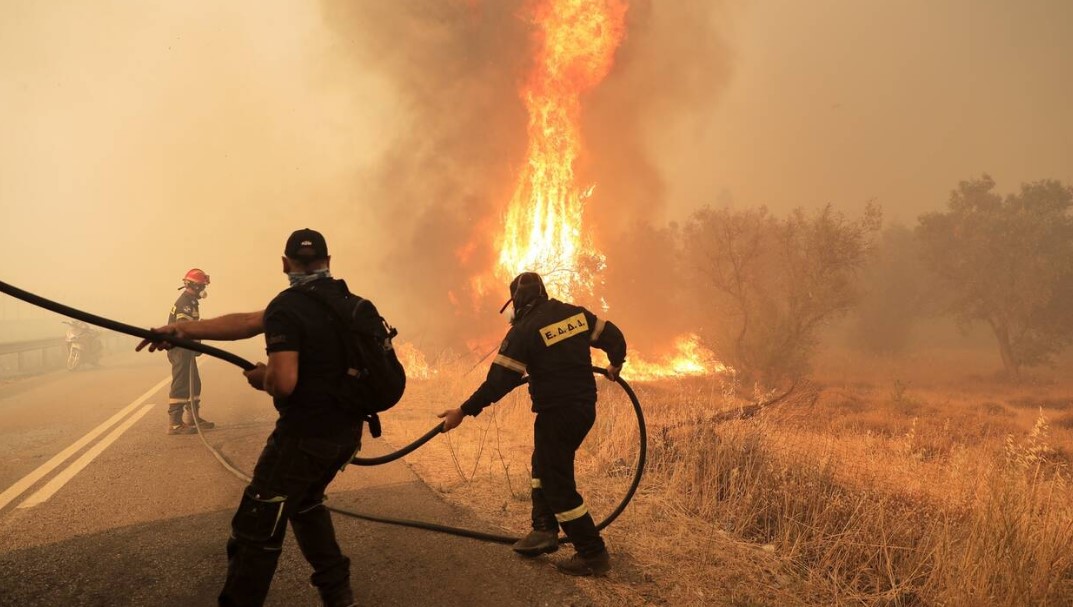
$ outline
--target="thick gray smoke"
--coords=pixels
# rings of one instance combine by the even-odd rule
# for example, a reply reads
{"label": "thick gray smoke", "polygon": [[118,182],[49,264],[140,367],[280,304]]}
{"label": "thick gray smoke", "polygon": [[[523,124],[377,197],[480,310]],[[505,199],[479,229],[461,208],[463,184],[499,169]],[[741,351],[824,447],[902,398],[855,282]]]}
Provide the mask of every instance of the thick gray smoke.
{"label": "thick gray smoke", "polygon": [[[526,115],[517,91],[529,67],[531,25],[524,21],[524,1],[383,3],[324,0],[325,20],[353,61],[353,70],[379,73],[396,91],[400,115],[387,154],[358,180],[362,202],[373,207],[391,236],[384,252],[384,282],[390,292],[407,295],[394,302],[411,321],[422,317],[421,336],[436,343],[444,339],[468,341],[495,333],[495,306],[506,297],[506,285],[493,285],[494,296],[473,299],[469,281],[493,265],[493,246],[524,153]],[[672,4],[638,0],[630,4],[627,35],[609,76],[584,103],[585,156],[577,169],[583,185],[596,184],[596,193],[586,210],[586,228],[609,258],[602,295],[611,307],[610,315],[638,334],[647,334],[666,343],[675,315],[668,289],[673,287],[673,252],[659,246],[663,242],[651,223],[663,221],[664,187],[654,158],[689,151],[657,149],[654,134],[712,107],[729,76],[729,55],[720,35],[720,2],[692,0]]]}
{"label": "thick gray smoke", "polygon": [[[527,0],[322,0],[321,4],[146,0],[101,11],[88,5],[11,1],[12,19],[0,22],[0,110],[0,252],[3,281],[90,311],[145,326],[164,322],[185,270],[200,266],[212,276],[211,296],[201,310],[208,316],[263,307],[285,284],[279,260],[287,233],[307,225],[326,233],[335,270],[355,291],[374,299],[407,340],[423,346],[483,344],[506,328],[495,312],[506,297],[506,285],[491,284],[483,297],[474,297],[472,278],[487,274],[494,261],[494,245],[524,157],[527,114],[517,92],[530,66],[533,25],[525,19]],[[727,77],[727,54],[720,40],[719,3],[702,0],[637,1],[630,3],[627,38],[606,81],[585,100],[583,132],[586,146],[578,186],[596,185],[585,226],[608,259],[604,297],[635,340],[656,314],[666,324],[669,291],[673,258],[649,223],[660,224],[665,190],[659,166],[692,153],[658,136],[670,125],[681,131],[694,113],[710,109]],[[8,331],[36,313],[5,300],[0,309],[0,341],[36,337]],[[63,329],[55,317],[40,318],[44,332]]]}
{"label": "thick gray smoke", "polygon": [[[671,336],[696,328],[681,297],[680,269],[667,229],[660,228],[668,218],[665,213],[669,202],[660,160],[689,159],[708,151],[689,147],[669,147],[662,134],[670,128],[696,130],[703,123],[731,78],[731,55],[722,33],[726,25],[727,11],[720,1],[688,0],[670,3],[653,1],[631,2],[628,20],[628,36],[617,57],[616,68],[594,93],[587,107],[585,125],[591,181],[599,191],[587,213],[586,224],[596,230],[602,248],[608,258],[605,298],[611,307],[610,315],[631,332],[633,342],[648,352],[668,346]],[[697,192],[690,197],[708,201],[713,193]]]}
{"label": "thick gray smoke", "polygon": [[474,309],[468,281],[492,266],[492,242],[497,226],[497,212],[505,206],[525,143],[525,111],[517,99],[516,84],[523,71],[528,48],[527,27],[517,16],[518,2],[495,2],[476,8],[463,3],[437,1],[390,3],[368,0],[324,2],[325,20],[350,59],[354,71],[374,72],[386,79],[397,100],[397,113],[387,152],[367,170],[356,176],[355,188],[362,205],[373,209],[386,236],[380,264],[385,299],[409,322],[409,339],[420,342],[478,338],[489,332],[473,330],[472,324],[496,322],[489,301]]}

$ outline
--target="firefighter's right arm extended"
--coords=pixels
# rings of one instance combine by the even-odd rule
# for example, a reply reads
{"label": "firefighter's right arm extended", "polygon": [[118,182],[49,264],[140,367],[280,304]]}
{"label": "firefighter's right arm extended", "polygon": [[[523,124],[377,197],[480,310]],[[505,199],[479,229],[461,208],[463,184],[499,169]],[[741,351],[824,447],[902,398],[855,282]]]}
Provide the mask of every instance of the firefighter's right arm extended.
{"label": "firefighter's right arm extended", "polygon": [[[152,329],[154,333],[173,336],[185,339],[238,340],[253,337],[264,332],[264,310],[244,313],[233,313],[210,319],[178,322]],[[150,351],[170,348],[171,344],[163,340],[144,339],[135,349],[139,351],[148,346]]]}

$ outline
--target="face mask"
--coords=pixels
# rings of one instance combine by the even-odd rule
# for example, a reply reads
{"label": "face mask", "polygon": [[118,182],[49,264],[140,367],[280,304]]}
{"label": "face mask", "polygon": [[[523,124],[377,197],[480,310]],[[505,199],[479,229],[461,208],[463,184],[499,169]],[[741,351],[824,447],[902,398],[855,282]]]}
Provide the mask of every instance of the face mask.
{"label": "face mask", "polygon": [[330,271],[326,268],[317,270],[310,273],[296,272],[288,272],[287,275],[290,287],[294,287],[322,278],[330,278],[331,276]]}
{"label": "face mask", "polygon": [[[190,282],[192,283],[186,283],[185,288],[190,292],[194,294],[198,299],[202,299],[207,298],[207,291],[206,286]],[[182,290],[184,287],[180,287]]]}

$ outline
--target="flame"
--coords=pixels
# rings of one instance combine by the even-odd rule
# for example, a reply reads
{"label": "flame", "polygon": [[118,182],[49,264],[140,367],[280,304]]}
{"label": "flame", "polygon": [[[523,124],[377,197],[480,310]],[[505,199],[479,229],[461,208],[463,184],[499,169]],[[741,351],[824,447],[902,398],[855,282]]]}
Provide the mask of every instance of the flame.
{"label": "flame", "polygon": [[733,370],[718,360],[714,353],[701,345],[699,337],[695,334],[687,334],[677,338],[675,344],[675,352],[663,357],[657,362],[650,362],[631,354],[621,374],[628,380],[645,381],[667,378],[702,376],[713,374],[734,374]]}
{"label": "flame", "polygon": [[[519,91],[528,113],[526,156],[504,218],[502,235],[497,243],[498,259],[494,278],[506,282],[522,271],[540,272],[551,295],[569,301],[580,295],[594,296],[594,277],[605,268],[605,258],[582,227],[584,203],[595,194],[595,184],[580,188],[575,179],[575,165],[583,151],[580,125],[582,96],[600,83],[611,70],[615,52],[625,36],[626,0],[531,0],[529,15],[535,27],[533,38],[535,52],[532,68]],[[687,334],[676,339],[676,353],[654,364],[632,355],[624,373],[628,379],[645,380],[732,372],[699,343],[697,335]],[[472,279],[475,296],[483,298],[492,280],[486,275]],[[472,249],[464,247],[458,251],[459,259],[467,258]],[[606,312],[609,306],[599,297],[600,307]]]}
{"label": "flame", "polygon": [[542,274],[549,291],[567,300],[581,287],[591,293],[593,273],[603,268],[603,257],[587,237],[583,237],[582,214],[584,202],[593,192],[592,186],[582,189],[575,184],[574,166],[582,151],[580,126],[581,96],[601,82],[611,69],[614,53],[625,35],[626,0],[540,0],[531,6],[531,17],[536,27],[534,41],[536,49],[533,67],[520,92],[529,114],[526,158],[505,217],[503,234],[498,245],[499,254],[497,275],[508,281],[521,271],[535,271]]}
{"label": "flame", "polygon": [[423,380],[430,378],[438,372],[429,365],[425,356],[420,350],[411,344],[404,342],[394,344],[395,352],[406,373],[408,379]]}

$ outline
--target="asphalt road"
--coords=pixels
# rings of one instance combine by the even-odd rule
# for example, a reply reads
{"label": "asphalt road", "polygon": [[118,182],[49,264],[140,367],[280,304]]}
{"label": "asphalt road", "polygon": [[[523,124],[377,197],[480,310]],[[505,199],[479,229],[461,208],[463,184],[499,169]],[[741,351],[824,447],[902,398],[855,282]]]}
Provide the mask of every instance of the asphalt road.
{"label": "asphalt road", "polygon": [[[162,354],[127,354],[106,357],[101,368],[77,372],[62,371],[0,384],[0,606],[213,605],[227,567],[224,550],[230,519],[244,485],[212,457],[197,436],[165,436],[168,366]],[[590,605],[572,580],[557,573],[545,559],[519,559],[505,546],[406,528],[382,525],[334,515],[340,543],[352,560],[352,580],[361,605],[406,606]],[[500,533],[504,531],[440,500],[402,461],[375,468],[347,468],[328,489],[331,505],[375,514],[431,521]],[[241,469],[250,471],[276,417],[267,396],[249,388],[237,368],[203,357],[203,416],[219,424],[205,438]],[[277,606],[319,605],[316,593],[308,584],[309,568],[289,535],[267,604]],[[379,455],[392,447],[368,439],[362,455]]]}

